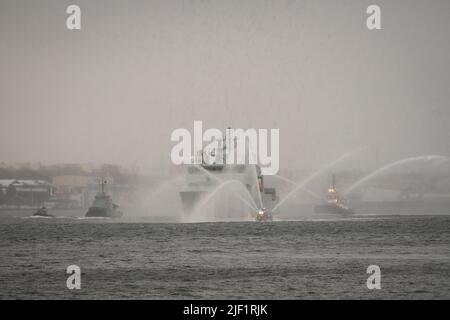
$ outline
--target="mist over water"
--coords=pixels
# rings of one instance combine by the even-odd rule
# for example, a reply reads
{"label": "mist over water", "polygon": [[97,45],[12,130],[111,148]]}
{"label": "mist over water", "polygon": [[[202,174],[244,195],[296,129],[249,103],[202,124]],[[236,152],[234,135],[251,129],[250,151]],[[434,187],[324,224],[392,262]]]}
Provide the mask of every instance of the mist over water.
{"label": "mist over water", "polygon": [[180,200],[179,191],[184,180],[184,176],[180,175],[180,176],[163,181],[158,185],[153,188],[149,189],[148,188],[141,190],[138,201],[141,202],[139,206],[141,209],[131,213],[129,216],[127,211],[126,216],[137,218],[145,218],[150,220],[183,222],[184,215],[182,205]]}

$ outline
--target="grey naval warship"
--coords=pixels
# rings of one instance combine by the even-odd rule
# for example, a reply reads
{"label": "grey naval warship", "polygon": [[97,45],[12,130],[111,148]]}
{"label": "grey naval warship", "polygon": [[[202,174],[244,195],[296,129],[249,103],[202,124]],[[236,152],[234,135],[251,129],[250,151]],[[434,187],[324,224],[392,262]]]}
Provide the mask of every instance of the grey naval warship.
{"label": "grey naval warship", "polygon": [[91,206],[88,210],[85,216],[88,217],[100,217],[115,218],[119,218],[122,216],[122,212],[118,210],[118,205],[114,204],[110,196],[106,194],[105,189],[106,181],[102,178],[101,185],[101,192],[97,193],[93,202]]}
{"label": "grey naval warship", "polygon": [[[236,212],[242,209],[243,203],[247,203],[246,208],[247,217],[254,221],[272,221],[272,216],[271,211],[279,200],[275,188],[264,186],[264,177],[259,166],[252,164],[237,164],[227,163],[227,145],[226,140],[231,138],[227,133],[223,140],[218,142],[218,147],[208,151],[204,149],[195,155],[197,161],[192,160],[192,164],[186,165],[186,171],[184,183],[179,191],[185,216],[190,217],[198,204],[203,202],[206,196],[215,193],[214,200],[218,200],[220,205],[215,206],[213,215],[217,218],[222,219],[233,219],[231,216]],[[237,187],[234,193],[226,192],[227,188],[219,188],[227,184],[231,187]],[[234,148],[236,151],[236,138],[234,138]]]}

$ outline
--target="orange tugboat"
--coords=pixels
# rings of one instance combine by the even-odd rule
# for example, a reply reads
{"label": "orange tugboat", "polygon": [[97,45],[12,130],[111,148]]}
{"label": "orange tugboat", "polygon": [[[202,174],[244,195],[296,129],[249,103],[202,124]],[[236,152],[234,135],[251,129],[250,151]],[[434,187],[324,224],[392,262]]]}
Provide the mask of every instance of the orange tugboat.
{"label": "orange tugboat", "polygon": [[335,177],[333,174],[332,180],[332,184],[327,193],[325,201],[323,204],[315,206],[314,209],[315,213],[321,213],[342,214],[354,214],[354,210],[347,206],[347,200],[338,193],[336,189],[335,181]]}
{"label": "orange tugboat", "polygon": [[264,208],[262,208],[262,209],[258,211],[256,216],[255,220],[259,222],[270,221],[273,219],[271,214]]}

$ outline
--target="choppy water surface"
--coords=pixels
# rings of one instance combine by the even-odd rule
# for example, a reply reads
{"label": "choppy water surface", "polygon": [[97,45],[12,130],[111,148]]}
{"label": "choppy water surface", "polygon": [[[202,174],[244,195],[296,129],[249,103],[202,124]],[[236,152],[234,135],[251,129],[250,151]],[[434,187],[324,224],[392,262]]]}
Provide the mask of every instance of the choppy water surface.
{"label": "choppy water surface", "polygon": [[[92,220],[62,218],[58,219],[7,217],[0,217],[0,298],[41,299],[45,298],[82,299],[88,298],[205,299],[260,299],[359,298],[363,299],[418,298],[450,299],[450,216],[405,216],[359,217],[348,219],[325,218],[291,222],[283,221],[268,223],[243,222],[186,224],[176,223],[156,223],[141,221]],[[65,269],[72,264],[80,266],[82,273],[82,290],[67,290]],[[382,290],[368,290],[366,268],[372,264],[380,265],[382,273]]]}

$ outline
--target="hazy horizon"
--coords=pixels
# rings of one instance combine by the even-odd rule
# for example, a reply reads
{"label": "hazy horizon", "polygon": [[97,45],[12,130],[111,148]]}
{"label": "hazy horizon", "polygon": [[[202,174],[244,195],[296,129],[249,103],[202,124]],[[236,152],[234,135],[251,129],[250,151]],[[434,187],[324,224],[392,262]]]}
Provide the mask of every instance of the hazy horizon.
{"label": "hazy horizon", "polygon": [[[202,120],[206,128],[280,128],[280,168],[315,168],[359,147],[367,148],[358,160],[347,165],[355,167],[373,167],[377,145],[381,163],[424,154],[450,155],[450,90],[450,44],[448,40],[450,5],[448,1],[311,1],[108,1],[76,1],[82,12],[82,30],[70,31],[66,29],[66,9],[73,1],[1,1],[0,6],[0,162],[70,163],[81,162],[131,164],[139,165],[146,172],[158,172],[170,166],[171,132],[180,126],[192,130],[194,120]],[[366,27],[366,7],[378,3],[382,12],[382,30],[369,31]]]}

